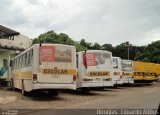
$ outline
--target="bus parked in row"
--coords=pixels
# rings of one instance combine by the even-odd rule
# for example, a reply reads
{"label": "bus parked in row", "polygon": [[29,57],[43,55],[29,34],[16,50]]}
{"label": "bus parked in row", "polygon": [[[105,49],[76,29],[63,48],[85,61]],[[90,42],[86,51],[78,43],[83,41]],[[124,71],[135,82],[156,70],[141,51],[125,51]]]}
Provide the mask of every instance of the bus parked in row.
{"label": "bus parked in row", "polygon": [[122,67],[121,58],[119,57],[112,57],[113,70],[113,74],[112,79],[114,85],[118,84],[116,85],[120,84],[123,84],[122,73]]}
{"label": "bus parked in row", "polygon": [[155,64],[156,68],[156,80],[155,78],[156,81],[160,81],[160,64]]}
{"label": "bus parked in row", "polygon": [[134,81],[138,83],[140,82],[143,83],[150,83],[159,79],[157,79],[157,75],[159,72],[160,68],[158,68],[158,64],[150,63],[147,62],[133,61],[134,75]]}
{"label": "bus parked in row", "polygon": [[76,88],[76,79],[77,75],[76,66],[76,48],[73,46],[57,44],[36,44],[34,45],[12,59],[12,83],[14,88],[17,88],[21,90],[23,95],[24,93],[36,90],[43,90],[48,91],[49,94],[54,95],[58,95],[58,90],[61,89],[71,89],[75,90]]}
{"label": "bus parked in row", "polygon": [[95,50],[88,50],[86,51],[82,51],[77,53],[77,67],[78,71],[77,84],[77,89],[85,90],[88,89],[99,87],[113,86],[112,77],[112,53],[107,51]]}
{"label": "bus parked in row", "polygon": [[123,84],[127,84],[125,83],[130,84],[134,84],[133,75],[133,67],[132,60],[124,60],[122,59],[121,63],[122,61],[122,76]]}
{"label": "bus parked in row", "polygon": [[145,66],[144,62],[137,61],[133,61],[133,65],[134,75],[134,82],[136,83],[145,82],[144,79],[145,70]]}
{"label": "bus parked in row", "polygon": [[155,81],[156,77],[156,67],[154,63],[150,63],[146,62],[144,64],[144,78],[145,82],[151,83],[151,82]]}
{"label": "bus parked in row", "polygon": [[47,91],[49,95],[58,95],[58,91],[61,89],[67,89],[84,91],[88,91],[93,88],[102,88],[110,86],[113,86],[117,84],[132,84],[137,81],[152,82],[159,79],[160,75],[160,64],[149,63],[122,59],[119,57],[112,57],[112,53],[108,51],[98,50],[90,50],[78,52],[76,54],[76,48],[73,46],[58,44],[35,44],[23,52],[12,59],[11,68],[11,75],[12,83],[13,87],[21,90],[23,95],[24,95],[28,92],[36,90],[40,90]]}

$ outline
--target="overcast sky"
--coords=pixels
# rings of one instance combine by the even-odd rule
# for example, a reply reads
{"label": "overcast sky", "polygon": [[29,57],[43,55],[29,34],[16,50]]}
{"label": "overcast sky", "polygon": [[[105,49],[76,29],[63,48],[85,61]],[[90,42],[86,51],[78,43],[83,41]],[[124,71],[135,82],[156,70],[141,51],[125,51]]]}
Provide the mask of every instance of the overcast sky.
{"label": "overcast sky", "polygon": [[128,41],[135,45],[145,45],[154,41],[160,39],[160,0],[0,0],[0,24],[9,27],[18,31],[22,34],[30,37],[31,38],[36,38],[42,33],[46,32],[53,29],[56,33],[65,33],[69,35],[73,40],[78,41],[82,39],[82,38],[89,42],[97,42],[101,44],[107,43],[117,45],[123,42]]}

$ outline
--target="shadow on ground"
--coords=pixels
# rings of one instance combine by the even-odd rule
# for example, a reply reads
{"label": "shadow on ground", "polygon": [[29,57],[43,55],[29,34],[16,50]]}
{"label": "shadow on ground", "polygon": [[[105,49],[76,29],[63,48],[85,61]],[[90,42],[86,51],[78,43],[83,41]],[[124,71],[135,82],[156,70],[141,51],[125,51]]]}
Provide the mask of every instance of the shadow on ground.
{"label": "shadow on ground", "polygon": [[85,91],[71,90],[61,90],[62,93],[66,93],[74,95],[88,96],[92,96],[103,95],[98,93],[97,93],[91,90],[89,91]]}

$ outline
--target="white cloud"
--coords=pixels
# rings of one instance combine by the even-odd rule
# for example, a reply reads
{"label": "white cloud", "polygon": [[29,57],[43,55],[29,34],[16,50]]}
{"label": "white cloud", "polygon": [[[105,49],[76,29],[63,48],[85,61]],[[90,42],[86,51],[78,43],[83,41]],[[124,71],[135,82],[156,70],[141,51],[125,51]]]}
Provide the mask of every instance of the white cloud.
{"label": "white cloud", "polygon": [[158,0],[97,0],[38,0],[1,0],[0,3],[1,4],[0,11],[0,20],[1,24],[13,28],[21,33],[33,38],[38,37],[38,35],[47,31],[52,30],[59,33],[63,32],[70,35],[76,41],[84,38],[88,41],[93,42],[99,42],[100,44],[109,43],[116,45],[126,41],[130,41],[132,43],[136,45],[142,45],[150,43],[151,41],[158,40],[160,37],[159,33],[160,27],[160,22],[159,24],[160,16],[159,17],[160,9],[160,1]]}

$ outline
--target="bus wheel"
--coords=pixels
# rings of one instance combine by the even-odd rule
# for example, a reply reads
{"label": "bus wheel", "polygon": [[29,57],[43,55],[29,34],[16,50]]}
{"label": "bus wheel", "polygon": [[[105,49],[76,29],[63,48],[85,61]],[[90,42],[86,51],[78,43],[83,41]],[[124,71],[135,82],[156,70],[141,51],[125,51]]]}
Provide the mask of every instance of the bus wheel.
{"label": "bus wheel", "polygon": [[11,89],[14,90],[15,90],[14,83],[13,79],[11,79]]}
{"label": "bus wheel", "polygon": [[48,90],[48,95],[51,96],[58,96],[59,93],[58,90]]}
{"label": "bus wheel", "polygon": [[22,87],[21,92],[23,96],[26,96],[27,94],[26,90],[25,92],[25,87],[23,79],[22,81]]}
{"label": "bus wheel", "polygon": [[80,93],[86,93],[90,92],[90,89],[86,88],[82,88],[80,91],[82,92]]}

